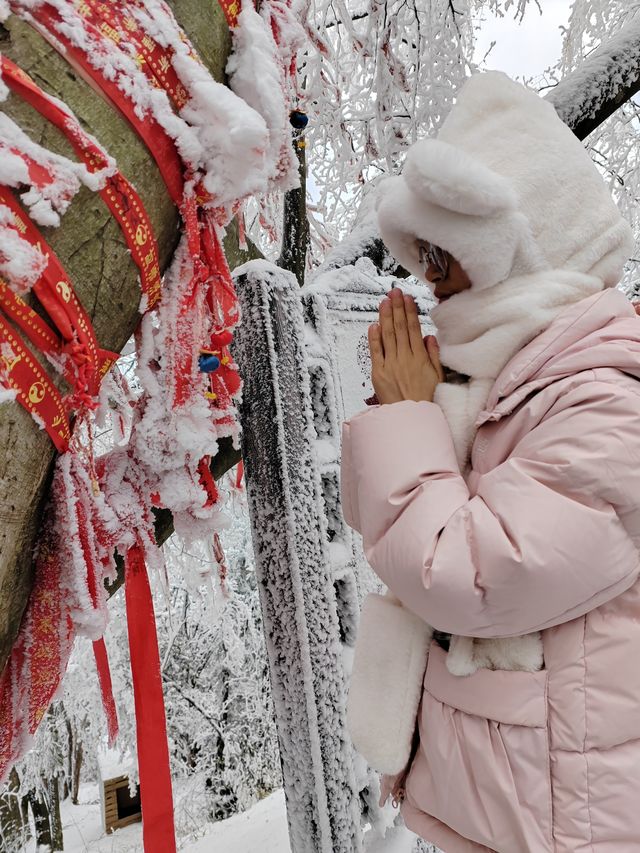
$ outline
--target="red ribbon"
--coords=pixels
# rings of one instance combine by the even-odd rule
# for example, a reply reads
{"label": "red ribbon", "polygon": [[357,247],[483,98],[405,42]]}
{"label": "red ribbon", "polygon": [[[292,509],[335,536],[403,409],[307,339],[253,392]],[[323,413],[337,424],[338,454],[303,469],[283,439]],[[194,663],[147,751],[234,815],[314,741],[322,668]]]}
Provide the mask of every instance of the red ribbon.
{"label": "red ribbon", "polygon": [[[160,295],[160,270],[157,246],[148,214],[137,192],[118,169],[114,174],[107,178],[106,184],[100,193],[122,231],[133,258],[140,272],[142,290],[147,298],[146,309],[153,308]],[[0,56],[0,67],[4,81],[19,96],[62,132],[84,162],[90,172],[101,171],[109,166],[109,160],[106,154],[84,130],[75,117],[41,89],[24,71],[4,56]]]}
{"label": "red ribbon", "polygon": [[240,0],[219,0],[219,4],[224,14],[230,28],[237,26],[239,13],[241,9],[241,4]]}
{"label": "red ribbon", "polygon": [[[144,31],[136,18],[132,15],[127,15],[115,4],[106,4],[101,0],[84,0],[85,4],[80,11],[85,21],[90,23],[97,30],[117,44],[123,42],[132,44],[136,51],[136,61],[153,84],[167,93],[178,110],[182,109],[189,99],[189,95],[179,78],[172,63],[174,52],[173,48],[164,48],[155,41],[152,36]],[[137,0],[129,0],[128,7],[136,7],[148,15],[145,5]],[[191,50],[190,56],[199,62],[197,55]],[[171,9],[167,7],[168,14],[172,15]]]}
{"label": "red ribbon", "polygon": [[[62,45],[64,50],[63,55],[81,77],[119,109],[141,137],[154,157],[174,203],[179,207],[182,201],[184,184],[182,162],[174,143],[153,116],[147,114],[143,120],[136,114],[134,103],[126,97],[117,82],[118,72],[114,71],[115,79],[108,79],[92,65],[85,53],[74,45],[60,30],[62,20],[56,9],[45,2],[37,9],[37,23],[44,28],[44,32],[52,36],[52,45],[59,50]],[[103,39],[108,38],[117,43],[122,37],[109,21],[103,21],[98,25],[92,21],[94,14],[90,5],[84,1],[75,9],[82,18],[82,24],[87,34],[93,38],[98,50]],[[118,13],[117,4],[111,3],[106,7],[110,15]],[[146,73],[145,63],[141,63],[142,70]]]}
{"label": "red ribbon", "polygon": [[28,306],[24,300],[8,287],[4,281],[0,278],[0,306],[12,321],[39,350],[48,355],[59,355],[61,351],[61,340],[36,312]]}
{"label": "red ribbon", "polygon": [[59,687],[62,674],[66,668],[73,642],[72,626],[65,612],[63,596],[60,584],[60,563],[57,555],[51,526],[46,526],[40,541],[35,567],[34,584],[16,642],[0,679],[0,778],[5,778],[10,768],[23,754]]}
{"label": "red ribbon", "polygon": [[83,394],[92,395],[97,392],[101,379],[119,356],[115,353],[99,349],[91,320],[79,301],[67,274],[60,261],[38,229],[24,213],[9,188],[0,185],[0,202],[11,210],[14,218],[13,227],[19,236],[40,251],[47,261],[47,265],[38,282],[33,286],[33,290],[65,342],[65,349],[77,366],[76,391]]}
{"label": "red ribbon", "polygon": [[108,740],[109,746],[113,746],[118,734],[119,728],[116,705],[113,693],[112,682],[106,646],[103,637],[93,642],[93,648],[101,693],[103,706],[107,722]]}
{"label": "red ribbon", "polygon": [[71,437],[71,432],[66,410],[62,397],[41,365],[0,315],[0,376],[4,384],[17,392],[16,399],[38,422],[42,424],[59,452],[67,450]]}
{"label": "red ribbon", "polygon": [[128,551],[125,573],[125,597],[135,704],[144,849],[150,853],[176,853],[173,813],[173,802],[161,672],[153,603],[142,550],[138,545]]}
{"label": "red ribbon", "polygon": [[[39,190],[43,190],[56,184],[59,177],[56,166],[50,168],[39,162],[24,151],[14,146],[8,146],[4,141],[0,141],[0,157],[5,157],[7,153],[20,158],[27,168],[29,183]],[[73,190],[68,186],[62,193],[58,187],[58,192],[64,201],[69,202],[73,196]]]}

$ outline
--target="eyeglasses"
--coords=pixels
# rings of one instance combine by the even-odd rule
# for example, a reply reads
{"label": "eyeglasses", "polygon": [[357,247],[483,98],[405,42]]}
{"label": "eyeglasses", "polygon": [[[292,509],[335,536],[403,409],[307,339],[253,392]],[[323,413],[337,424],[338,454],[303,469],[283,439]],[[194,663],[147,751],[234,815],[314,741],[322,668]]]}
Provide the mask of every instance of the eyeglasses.
{"label": "eyeglasses", "polygon": [[447,253],[442,249],[429,243],[419,245],[419,258],[425,277],[430,266],[434,266],[441,275],[446,279],[449,269],[449,261]]}

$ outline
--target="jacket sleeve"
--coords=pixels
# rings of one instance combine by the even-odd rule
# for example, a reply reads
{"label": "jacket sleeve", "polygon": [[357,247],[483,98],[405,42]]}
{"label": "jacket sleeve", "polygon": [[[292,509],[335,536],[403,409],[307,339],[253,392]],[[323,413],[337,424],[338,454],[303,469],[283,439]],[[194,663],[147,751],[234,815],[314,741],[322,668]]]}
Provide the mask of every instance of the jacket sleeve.
{"label": "jacket sleeve", "polygon": [[343,425],[342,488],[346,521],[362,533],[365,554],[374,571],[402,603],[438,630],[475,637],[504,637],[532,632],[574,619],[625,591],[638,578],[640,555],[616,510],[627,507],[622,516],[639,505],[640,489],[640,398],[627,388],[593,380],[565,394],[540,423],[519,441],[505,462],[479,478],[476,495],[471,496],[457,464],[449,429],[441,409],[434,403],[406,401],[362,412]]}

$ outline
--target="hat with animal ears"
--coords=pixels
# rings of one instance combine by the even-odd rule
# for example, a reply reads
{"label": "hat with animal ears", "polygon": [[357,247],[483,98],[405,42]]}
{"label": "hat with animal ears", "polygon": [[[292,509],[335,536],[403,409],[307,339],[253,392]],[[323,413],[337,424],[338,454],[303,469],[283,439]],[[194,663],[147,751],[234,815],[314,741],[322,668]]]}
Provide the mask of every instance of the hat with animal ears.
{"label": "hat with animal ears", "polygon": [[617,283],[633,247],[630,229],[612,200],[608,188],[581,143],[557,115],[552,105],[500,72],[486,72],[472,76],[460,90],[457,101],[436,138],[418,141],[409,149],[401,175],[380,182],[376,206],[381,236],[394,256],[408,270],[423,279],[417,241],[427,241],[446,250],[461,263],[476,290],[488,288],[512,276],[548,269],[571,269],[600,277],[606,287]]}

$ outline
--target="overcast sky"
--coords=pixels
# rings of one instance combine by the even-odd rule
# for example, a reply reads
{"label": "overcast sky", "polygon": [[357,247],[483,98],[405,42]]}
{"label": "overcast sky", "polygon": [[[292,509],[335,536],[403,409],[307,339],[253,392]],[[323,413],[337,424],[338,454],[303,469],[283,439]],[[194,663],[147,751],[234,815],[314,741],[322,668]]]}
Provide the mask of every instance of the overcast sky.
{"label": "overcast sky", "polygon": [[515,23],[512,12],[500,19],[486,12],[484,21],[477,36],[476,60],[480,61],[494,39],[496,44],[487,60],[487,67],[494,70],[502,70],[514,77],[536,77],[559,59],[561,51],[561,39],[560,26],[568,23],[571,0],[539,0],[543,11],[542,16],[532,0],[528,6],[524,21],[520,24]]}

